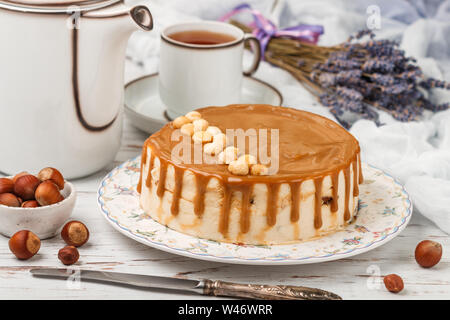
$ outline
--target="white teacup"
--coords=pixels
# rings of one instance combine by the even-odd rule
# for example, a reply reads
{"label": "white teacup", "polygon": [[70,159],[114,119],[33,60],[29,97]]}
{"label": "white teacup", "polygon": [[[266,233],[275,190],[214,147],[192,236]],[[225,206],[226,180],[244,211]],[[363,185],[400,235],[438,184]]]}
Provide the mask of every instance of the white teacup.
{"label": "white teacup", "polygon": [[[261,51],[258,39],[250,34],[246,34],[240,29],[227,23],[212,21],[183,23],[172,25],[164,29],[161,35],[161,41],[159,75],[159,90],[161,98],[167,109],[168,116],[173,119],[199,107],[214,105],[226,105],[240,102],[242,79],[244,75],[251,75],[257,70],[261,56]],[[196,44],[174,40],[170,36],[178,32],[195,31],[199,30],[223,34],[233,37],[233,40],[217,44]],[[243,71],[243,53],[245,41],[252,41],[255,52],[253,62],[248,71]]]}

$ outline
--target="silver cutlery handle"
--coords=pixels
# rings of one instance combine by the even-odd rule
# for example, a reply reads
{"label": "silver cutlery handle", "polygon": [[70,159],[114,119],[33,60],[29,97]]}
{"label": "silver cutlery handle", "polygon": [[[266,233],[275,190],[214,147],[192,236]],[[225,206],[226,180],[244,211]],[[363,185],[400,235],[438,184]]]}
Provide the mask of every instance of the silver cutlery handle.
{"label": "silver cutlery handle", "polygon": [[219,296],[253,299],[284,300],[341,300],[341,297],[333,293],[319,289],[298,286],[284,285],[270,285],[248,284],[243,284],[220,281],[204,280],[204,295]]}

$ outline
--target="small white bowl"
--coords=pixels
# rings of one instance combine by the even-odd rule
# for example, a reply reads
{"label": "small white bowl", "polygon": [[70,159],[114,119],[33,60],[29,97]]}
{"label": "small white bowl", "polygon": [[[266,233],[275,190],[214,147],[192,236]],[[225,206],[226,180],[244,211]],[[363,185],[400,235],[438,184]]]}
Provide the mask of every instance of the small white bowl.
{"label": "small white bowl", "polygon": [[0,204],[0,233],[6,237],[10,237],[20,230],[28,230],[33,232],[41,239],[46,239],[54,236],[57,232],[70,217],[74,208],[76,199],[76,191],[74,187],[71,183],[66,181],[64,189],[61,192],[65,199],[58,203],[52,205],[34,208],[9,207]]}

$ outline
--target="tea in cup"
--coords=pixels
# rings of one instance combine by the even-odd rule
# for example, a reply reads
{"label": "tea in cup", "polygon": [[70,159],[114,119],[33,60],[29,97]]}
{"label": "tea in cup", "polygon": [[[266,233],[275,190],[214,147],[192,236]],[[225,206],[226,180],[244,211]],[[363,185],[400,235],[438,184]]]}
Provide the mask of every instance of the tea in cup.
{"label": "tea in cup", "polygon": [[[211,21],[183,23],[172,25],[164,29],[161,35],[160,65],[159,72],[159,90],[161,98],[167,109],[168,116],[173,119],[186,113],[200,106],[217,105],[226,105],[240,102],[242,81],[244,75],[249,76],[257,70],[261,56],[259,40],[251,34],[246,34],[240,29],[227,23]],[[247,72],[243,70],[243,57],[244,45],[247,41],[251,42],[255,52],[252,64]]]}

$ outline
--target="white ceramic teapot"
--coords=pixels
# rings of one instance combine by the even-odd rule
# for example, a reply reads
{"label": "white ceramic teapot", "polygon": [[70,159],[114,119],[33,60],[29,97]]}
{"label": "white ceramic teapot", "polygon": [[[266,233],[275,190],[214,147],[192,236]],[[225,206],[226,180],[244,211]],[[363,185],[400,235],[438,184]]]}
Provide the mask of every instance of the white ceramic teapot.
{"label": "white ceramic teapot", "polygon": [[41,167],[51,166],[60,169],[67,178],[81,177],[99,170],[114,159],[120,145],[122,126],[123,90],[123,75],[126,45],[130,35],[135,29],[152,30],[153,22],[150,12],[146,6],[128,7],[120,0],[0,0],[0,171],[7,174],[14,174],[22,171],[37,172]]}

